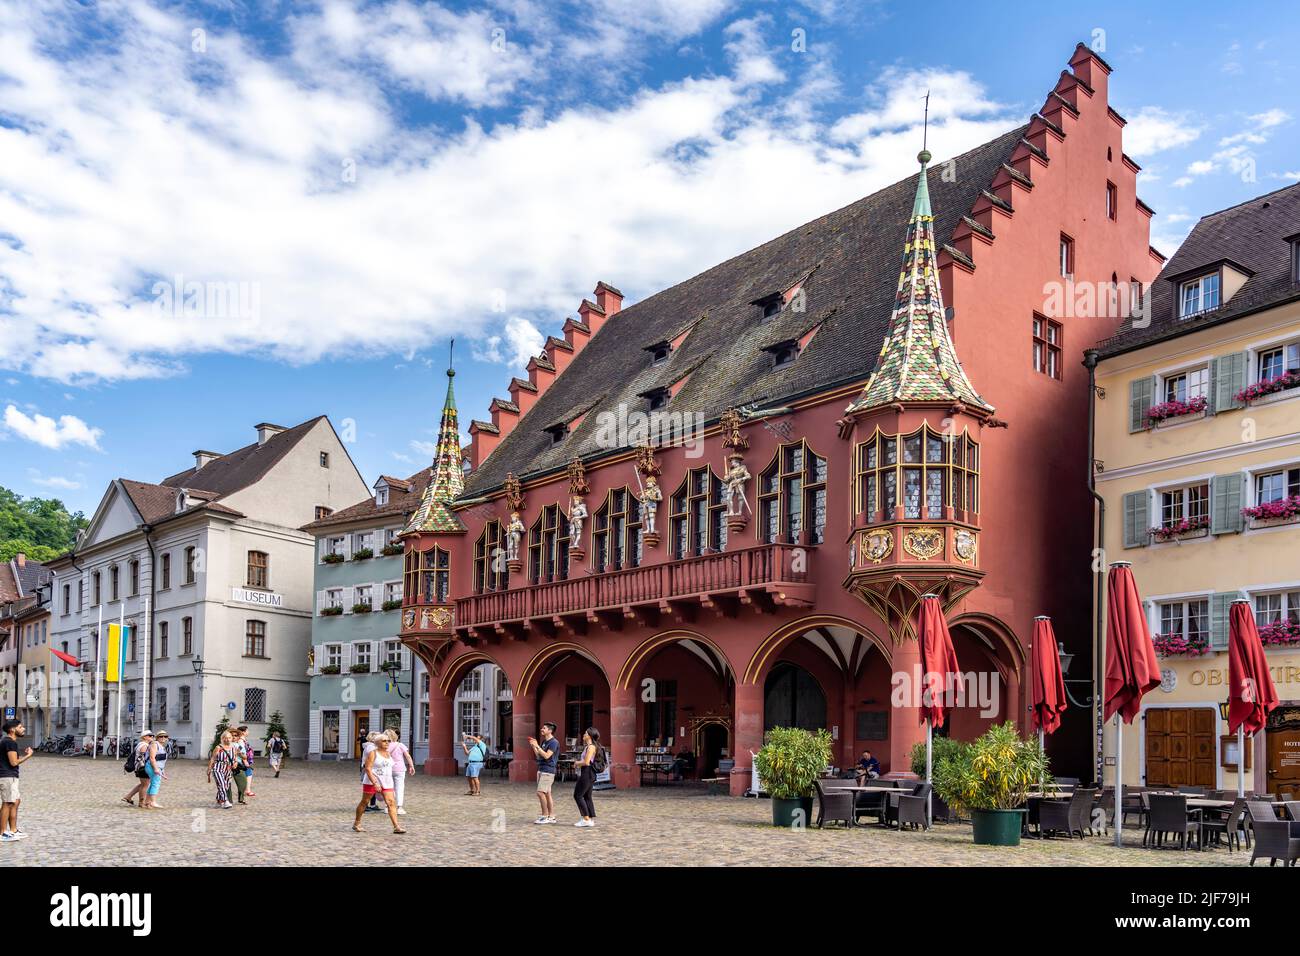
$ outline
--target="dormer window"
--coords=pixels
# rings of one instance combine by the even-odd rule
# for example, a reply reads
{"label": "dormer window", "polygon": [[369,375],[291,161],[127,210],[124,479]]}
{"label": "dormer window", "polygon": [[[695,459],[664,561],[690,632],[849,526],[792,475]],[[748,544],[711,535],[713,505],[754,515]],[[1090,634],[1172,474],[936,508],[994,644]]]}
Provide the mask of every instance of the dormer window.
{"label": "dormer window", "polygon": [[781,311],[784,304],[783,296],[778,295],[774,295],[762,300],[757,303],[761,311],[761,318],[765,321],[775,316]]}
{"label": "dormer window", "polygon": [[383,506],[387,504],[389,500],[389,490],[387,485],[381,485],[376,487],[374,499],[376,506]]}
{"label": "dormer window", "polygon": [[671,356],[672,348],[669,343],[665,342],[655,345],[650,349],[652,358],[652,365],[658,365],[666,361]]}
{"label": "dormer window", "polygon": [[643,394],[648,399],[650,411],[656,410],[664,408],[671,399],[671,394],[668,388],[659,388]]}
{"label": "dormer window", "polygon": [[774,362],[774,368],[781,368],[793,364],[797,358],[799,353],[798,343],[784,343],[773,350]]}
{"label": "dormer window", "polygon": [[1180,318],[1188,318],[1217,308],[1220,303],[1220,277],[1218,271],[1181,283],[1179,292]]}
{"label": "dormer window", "polygon": [[551,445],[559,444],[568,433],[568,426],[565,424],[557,424],[546,429],[551,441]]}

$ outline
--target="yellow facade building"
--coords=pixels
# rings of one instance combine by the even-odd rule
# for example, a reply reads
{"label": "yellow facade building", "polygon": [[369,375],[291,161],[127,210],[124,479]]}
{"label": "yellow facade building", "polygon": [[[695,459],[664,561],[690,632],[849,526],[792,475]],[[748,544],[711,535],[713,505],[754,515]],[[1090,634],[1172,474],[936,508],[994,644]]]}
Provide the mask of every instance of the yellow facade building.
{"label": "yellow facade building", "polygon": [[[1097,370],[1095,479],[1105,504],[1104,543],[1107,561],[1130,560],[1162,665],[1163,684],[1144,698],[1141,718],[1124,730],[1123,775],[1127,785],[1193,785],[1235,790],[1237,755],[1221,706],[1227,699],[1228,608],[1234,599],[1251,601],[1281,704],[1266,729],[1247,749],[1247,789],[1300,795],[1300,213],[1300,184],[1203,218],[1145,295],[1143,313],[1101,346]],[[1105,753],[1114,755],[1113,723],[1106,728]],[[1107,783],[1113,782],[1113,760],[1107,760]]]}

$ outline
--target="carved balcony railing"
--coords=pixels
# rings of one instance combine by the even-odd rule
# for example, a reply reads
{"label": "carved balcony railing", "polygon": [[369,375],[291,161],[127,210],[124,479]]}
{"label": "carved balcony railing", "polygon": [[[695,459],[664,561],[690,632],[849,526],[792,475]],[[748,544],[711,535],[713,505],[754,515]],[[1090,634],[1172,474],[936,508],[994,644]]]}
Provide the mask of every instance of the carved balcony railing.
{"label": "carved balcony railing", "polygon": [[[579,577],[476,595],[455,601],[455,628],[462,639],[486,628],[499,634],[513,627],[517,638],[526,625],[552,634],[556,628],[582,630],[587,622],[618,626],[619,618],[645,617],[648,623],[660,612],[687,619],[700,607],[724,613],[744,604],[806,606],[812,602],[812,586],[807,572],[809,553],[805,547],[783,544],[770,544]],[[571,573],[582,573],[576,565]]]}

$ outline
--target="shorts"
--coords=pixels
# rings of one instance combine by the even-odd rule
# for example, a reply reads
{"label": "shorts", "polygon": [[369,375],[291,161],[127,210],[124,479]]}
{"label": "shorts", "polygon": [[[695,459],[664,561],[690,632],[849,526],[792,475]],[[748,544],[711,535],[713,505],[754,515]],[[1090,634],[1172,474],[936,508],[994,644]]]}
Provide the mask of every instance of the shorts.
{"label": "shorts", "polygon": [[543,772],[539,771],[537,775],[537,793],[543,793],[550,794],[555,777],[555,773],[551,772]]}
{"label": "shorts", "polygon": [[20,800],[19,783],[19,778],[15,777],[5,777],[0,779],[0,803],[16,803]]}
{"label": "shorts", "polygon": [[273,753],[269,757],[269,763],[272,769],[278,770],[280,768],[282,760],[282,755]]}
{"label": "shorts", "polygon": [[[369,784],[362,784],[363,795],[375,795],[380,792],[377,788]],[[389,794],[395,792],[390,788],[383,788],[382,793]]]}
{"label": "shorts", "polygon": [[136,777],[142,780],[150,780],[150,774],[147,769],[143,769],[136,770],[135,775]]}
{"label": "shorts", "polygon": [[467,763],[465,773],[466,777],[471,778],[479,778],[483,764],[481,761],[473,761]]}

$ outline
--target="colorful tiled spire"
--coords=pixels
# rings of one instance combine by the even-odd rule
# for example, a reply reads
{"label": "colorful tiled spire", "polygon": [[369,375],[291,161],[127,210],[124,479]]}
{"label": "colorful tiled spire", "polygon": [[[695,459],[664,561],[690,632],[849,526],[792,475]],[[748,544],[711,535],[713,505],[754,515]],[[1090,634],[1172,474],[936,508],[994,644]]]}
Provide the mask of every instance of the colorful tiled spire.
{"label": "colorful tiled spire", "polygon": [[871,376],[861,395],[847,410],[855,411],[907,401],[960,401],[969,406],[993,410],[974,389],[960,365],[948,333],[937,266],[933,216],[930,204],[926,166],[932,155],[924,149],[918,156],[921,166],[891,323]]}
{"label": "colorful tiled spire", "polygon": [[403,533],[464,531],[465,527],[448,505],[463,493],[464,479],[460,439],[453,384],[455,372],[450,366],[447,371],[448,385],[441,418],[438,441],[429,484],[424,493],[419,507],[406,526]]}

